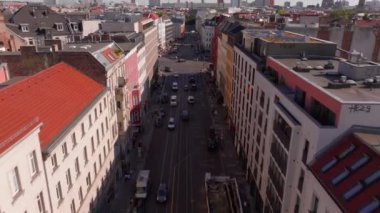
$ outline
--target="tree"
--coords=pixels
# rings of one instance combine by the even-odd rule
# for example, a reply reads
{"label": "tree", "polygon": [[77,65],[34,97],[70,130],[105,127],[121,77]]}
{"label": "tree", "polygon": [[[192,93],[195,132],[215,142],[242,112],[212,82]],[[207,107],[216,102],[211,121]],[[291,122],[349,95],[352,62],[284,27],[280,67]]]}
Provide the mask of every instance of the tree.
{"label": "tree", "polygon": [[367,13],[363,16],[363,20],[368,21],[372,20],[371,19],[370,15]]}

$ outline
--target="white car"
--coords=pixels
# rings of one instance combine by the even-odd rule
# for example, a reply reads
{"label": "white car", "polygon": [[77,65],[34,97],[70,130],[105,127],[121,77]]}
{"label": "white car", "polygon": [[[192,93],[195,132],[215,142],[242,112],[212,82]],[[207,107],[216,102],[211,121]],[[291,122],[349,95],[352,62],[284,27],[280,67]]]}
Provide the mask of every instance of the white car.
{"label": "white car", "polygon": [[176,95],[172,95],[170,99],[170,105],[173,106],[177,106],[177,96]]}
{"label": "white car", "polygon": [[175,128],[175,122],[173,117],[171,117],[169,118],[168,127],[169,130],[174,130]]}
{"label": "white car", "polygon": [[178,83],[177,82],[173,82],[172,85],[172,89],[173,91],[177,91],[178,89]]}
{"label": "white car", "polygon": [[177,78],[179,77],[179,74],[174,74],[174,77]]}
{"label": "white car", "polygon": [[189,104],[194,104],[195,102],[195,98],[192,96],[188,96],[187,100]]}

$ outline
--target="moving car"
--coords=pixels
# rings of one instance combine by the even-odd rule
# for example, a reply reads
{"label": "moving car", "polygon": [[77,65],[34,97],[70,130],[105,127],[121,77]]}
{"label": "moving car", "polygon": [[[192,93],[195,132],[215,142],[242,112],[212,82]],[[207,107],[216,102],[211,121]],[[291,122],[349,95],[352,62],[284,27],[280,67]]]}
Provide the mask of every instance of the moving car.
{"label": "moving car", "polygon": [[189,119],[189,112],[187,110],[183,110],[181,114],[181,117],[183,121],[188,121]]}
{"label": "moving car", "polygon": [[154,123],[155,127],[161,127],[162,125],[162,117],[160,116],[156,116],[155,118],[155,122]]}
{"label": "moving car", "polygon": [[192,91],[196,91],[197,89],[197,85],[194,83],[191,84],[191,89]]}
{"label": "moving car", "polygon": [[173,82],[172,85],[172,89],[173,91],[177,91],[178,89],[178,83],[177,82]]}
{"label": "moving car", "polygon": [[171,117],[169,118],[168,127],[169,130],[174,130],[175,128],[175,124],[174,117]]}
{"label": "moving car", "polygon": [[192,96],[188,96],[187,100],[189,104],[194,104],[195,102],[195,98]]}
{"label": "moving car", "polygon": [[170,101],[170,105],[173,106],[177,106],[177,96],[176,95],[172,95]]}
{"label": "moving car", "polygon": [[166,184],[164,183],[160,183],[159,188],[158,186],[157,198],[157,202],[162,203],[166,202],[168,197],[168,188]]}

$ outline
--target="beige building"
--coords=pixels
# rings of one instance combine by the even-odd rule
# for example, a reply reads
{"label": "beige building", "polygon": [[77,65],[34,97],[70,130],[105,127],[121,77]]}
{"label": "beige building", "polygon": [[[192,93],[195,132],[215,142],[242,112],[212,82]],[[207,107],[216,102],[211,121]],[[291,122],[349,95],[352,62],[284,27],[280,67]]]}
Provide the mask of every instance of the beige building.
{"label": "beige building", "polygon": [[[0,163],[2,167],[0,174],[2,188],[6,192],[0,194],[4,197],[0,206],[1,211],[10,212],[77,212],[90,212],[103,195],[107,195],[113,177],[114,146],[118,133],[116,113],[116,106],[112,102],[110,90],[90,79],[65,63],[59,63],[30,77],[26,80],[15,83],[2,90],[0,94],[2,98],[0,105],[3,119],[0,123],[1,128],[6,130],[2,135],[0,147],[1,154]],[[20,106],[20,103],[28,103],[28,107],[24,104]]]}

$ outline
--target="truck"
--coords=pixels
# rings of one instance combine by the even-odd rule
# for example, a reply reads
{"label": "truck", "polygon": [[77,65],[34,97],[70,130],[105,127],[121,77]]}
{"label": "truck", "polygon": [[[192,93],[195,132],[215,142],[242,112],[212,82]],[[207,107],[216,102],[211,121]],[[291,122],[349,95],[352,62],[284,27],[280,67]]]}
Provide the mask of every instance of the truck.
{"label": "truck", "polygon": [[147,196],[148,195],[149,183],[150,170],[140,170],[138,174],[138,176],[136,182],[136,189],[135,198],[138,199],[145,199]]}

